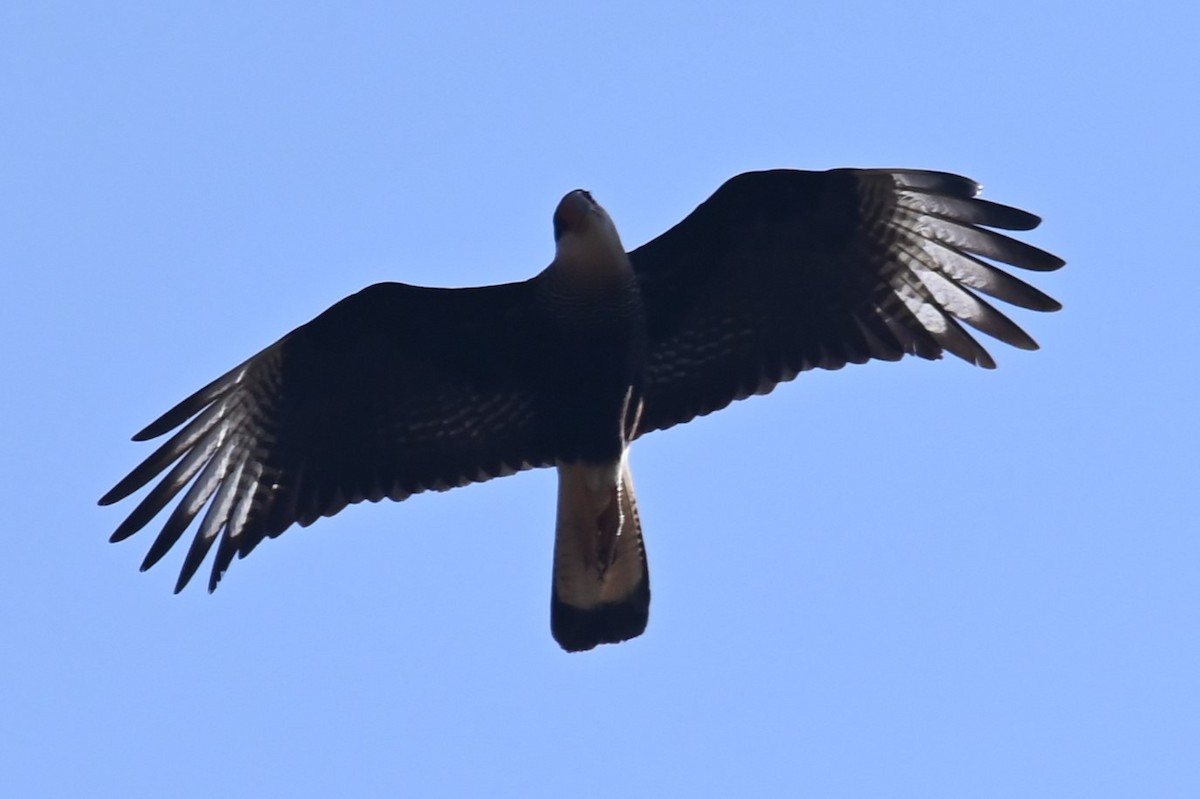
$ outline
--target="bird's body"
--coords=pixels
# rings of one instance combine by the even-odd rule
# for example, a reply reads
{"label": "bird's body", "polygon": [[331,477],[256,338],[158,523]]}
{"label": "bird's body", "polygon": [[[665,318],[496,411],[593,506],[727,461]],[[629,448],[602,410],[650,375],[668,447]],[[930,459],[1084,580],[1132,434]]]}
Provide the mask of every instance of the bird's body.
{"label": "bird's body", "polygon": [[210,591],[232,560],[296,523],[305,525],[354,503],[459,486],[533,467],[555,466],[559,480],[551,615],[553,636],[569,651],[634,637],[645,629],[649,605],[649,576],[628,458],[629,445],[640,435],[687,421],[791,379],[804,370],[912,355],[936,359],[944,350],[989,368],[995,364],[960,321],[1019,348],[1034,349],[1033,340],[975,293],[980,292],[1034,310],[1055,310],[1058,303],[979,257],[1036,270],[1057,269],[1062,260],[986,228],[1030,229],[1039,221],[1028,213],[973,198],[979,187],[963,178],[943,173],[897,170],[838,170],[820,173],[779,170],[737,176],[673,229],[627,254],[608,214],[584,191],[569,192],[554,213],[556,256],[545,270],[524,282],[456,290],[381,283],[349,297],[177,405],[135,437],[144,440],[183,427],[100,501],[117,502],[168,471],[112,536],[119,541],[140,529],[187,487],[142,564],[145,569],[160,559],[204,510],[176,588],[181,590],[216,542]]}
{"label": "bird's body", "polygon": [[551,627],[555,639],[571,652],[635,637],[645,629],[649,610],[649,575],[627,458],[628,445],[634,438],[644,390],[646,359],[646,321],[638,281],[612,221],[586,192],[574,191],[564,197],[555,213],[556,259],[536,278],[554,337],[547,351],[552,354],[546,370],[558,383],[551,395],[556,428],[553,435],[559,446],[556,464],[559,479],[552,580]]}

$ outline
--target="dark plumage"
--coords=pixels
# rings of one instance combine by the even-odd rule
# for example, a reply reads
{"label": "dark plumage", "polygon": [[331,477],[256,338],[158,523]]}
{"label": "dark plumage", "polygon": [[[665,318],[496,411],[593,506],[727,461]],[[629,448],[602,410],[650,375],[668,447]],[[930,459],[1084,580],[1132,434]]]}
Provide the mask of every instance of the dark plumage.
{"label": "dark plumage", "polygon": [[954,174],[906,170],[777,171],[739,174],[671,230],[625,255],[610,219],[585,192],[571,192],[555,211],[556,259],[543,273],[523,282],[467,289],[424,288],[395,283],[373,285],[343,300],[178,404],[135,436],[140,441],[177,431],[100,500],[109,505],[160,479],[111,537],[117,542],[139,531],[183,492],[141,565],[149,569],[201,515],[175,589],[182,590],[216,543],[208,586],[212,590],[231,561],[296,523],[306,525],[360,500],[401,499],[424,490],[443,490],[533,467],[560,466],[560,527],[556,546],[555,635],[573,651],[640,634],[649,609],[649,579],[624,451],[635,437],[690,420],[793,378],[802,371],[914,354],[930,360],[948,352],[988,369],[996,365],[967,327],[1024,350],[1037,348],[1032,339],[979,294],[1038,311],[1057,310],[1058,302],[998,268],[993,261],[1040,272],[1060,268],[1063,260],[994,230],[1032,230],[1040,220],[1027,212],[977,199],[978,185]]}

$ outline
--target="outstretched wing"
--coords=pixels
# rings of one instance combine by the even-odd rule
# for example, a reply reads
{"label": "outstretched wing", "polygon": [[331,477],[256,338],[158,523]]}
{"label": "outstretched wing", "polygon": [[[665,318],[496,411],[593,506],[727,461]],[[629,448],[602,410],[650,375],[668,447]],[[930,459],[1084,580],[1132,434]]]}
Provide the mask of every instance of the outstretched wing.
{"label": "outstretched wing", "polygon": [[678,225],[629,254],[641,285],[649,327],[649,363],[641,432],[666,428],[727,406],[731,401],[762,393],[812,367],[830,369],[873,359],[896,360],[908,353],[935,360],[945,351],[990,369],[995,362],[961,323],[1022,349],[1037,349],[1035,341],[976,292],[1029,309],[1051,311],[1060,307],[1056,301],[987,261],[995,261],[1037,271],[1057,270],[1064,262],[1053,255],[988,229],[1029,230],[1040,224],[1038,216],[975,198],[981,187],[962,176],[927,171],[842,169],[823,172],[782,170],[742,174],[730,180]]}
{"label": "outstretched wing", "polygon": [[175,591],[184,588],[214,543],[220,539],[208,586],[212,591],[235,554],[243,557],[267,536],[275,537],[296,522],[304,526],[362,500],[401,499],[426,489],[442,490],[553,462],[552,446],[538,419],[539,375],[526,350],[543,335],[529,281],[471,289],[430,289],[394,283],[378,284],[352,295],[178,404],[134,437],[143,441],[183,427],[99,501],[106,505],[127,497],[169,469],[111,537],[120,541],[141,529],[187,487],[144,560],[143,570],[154,564],[175,544],[203,507],[208,507],[185,559]]}

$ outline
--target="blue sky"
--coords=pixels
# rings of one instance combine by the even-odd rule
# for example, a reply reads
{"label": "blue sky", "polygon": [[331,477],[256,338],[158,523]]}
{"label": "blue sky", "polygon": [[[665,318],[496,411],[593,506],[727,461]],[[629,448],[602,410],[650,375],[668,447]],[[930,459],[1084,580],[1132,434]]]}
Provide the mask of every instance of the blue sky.
{"label": "blue sky", "polygon": [[[6,579],[0,585],[0,794],[15,796],[495,795],[1118,796],[1191,796],[1200,793],[1200,539],[1196,525],[1196,317],[1196,12],[1192,4],[1144,2],[1124,9],[1018,2],[969,10],[958,4],[715,4],[448,4],[424,12],[399,3],[282,4],[16,3],[0,8],[0,348]],[[639,442],[632,456],[653,576],[654,605],[648,634],[630,643],[569,657],[547,631],[554,475],[543,471],[395,504],[360,506],[266,544],[231,569],[219,591],[170,594],[182,553],[139,575],[149,534],[112,546],[106,538],[132,505],[99,509],[95,500],[151,449],[127,438],[176,401],[349,293],[380,280],[456,286],[524,279],[552,256],[550,212],[566,190],[588,187],[612,214],[630,248],[671,226],[733,174],[762,167],[901,166],[953,170],[983,182],[986,197],[1045,216],[1028,240],[1068,259],[1066,270],[1032,280],[1066,305],[1060,314],[1012,313],[1044,348],[1035,354],[993,345],[998,371],[912,360],[807,375],[772,394]]]}

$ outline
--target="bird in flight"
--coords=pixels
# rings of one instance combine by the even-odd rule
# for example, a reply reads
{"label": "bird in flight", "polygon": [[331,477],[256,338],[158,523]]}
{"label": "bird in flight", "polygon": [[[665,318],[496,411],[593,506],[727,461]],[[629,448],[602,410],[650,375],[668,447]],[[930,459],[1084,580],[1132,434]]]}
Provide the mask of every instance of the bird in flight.
{"label": "bird in flight", "polygon": [[551,598],[551,633],[564,650],[579,651],[640,636],[647,624],[650,599],[649,572],[628,458],[632,441],[770,390],[806,370],[914,355],[933,360],[947,352],[987,369],[996,364],[967,327],[1021,349],[1037,349],[1033,339],[980,295],[1038,311],[1057,311],[1059,303],[995,264],[1048,272],[1064,265],[1058,257],[995,231],[1033,229],[1041,220],[1028,212],[978,199],[979,185],[955,174],[917,170],[838,169],[822,172],[775,170],[736,175],[671,230],[627,253],[607,212],[583,189],[567,193],[552,215],[556,254],[545,270],[522,282],[458,289],[380,283],[348,297],[188,397],[133,437],[139,442],[176,432],[99,501],[111,505],[159,479],[111,536],[117,542],[137,533],[183,492],[149,549],[141,569],[155,565],[205,510],[184,559],[175,591],[181,591],[216,545],[207,587],[212,591],[231,562],[298,523],[303,527],[361,501],[398,500],[426,490],[440,491],[537,467],[556,467],[558,484]]}

